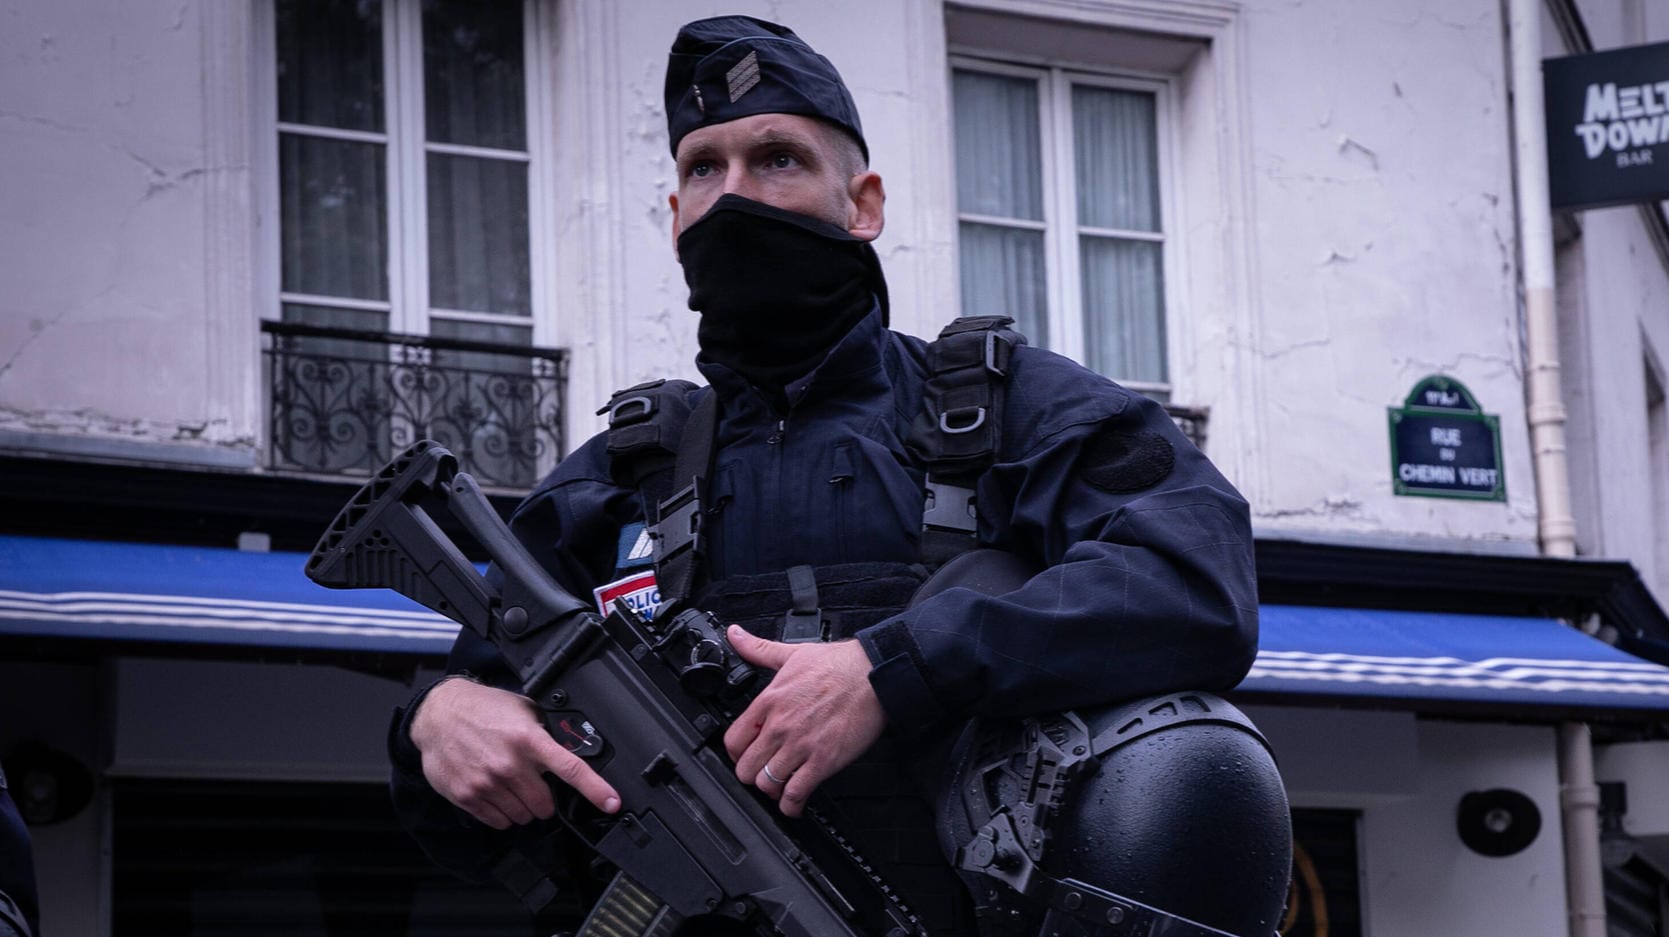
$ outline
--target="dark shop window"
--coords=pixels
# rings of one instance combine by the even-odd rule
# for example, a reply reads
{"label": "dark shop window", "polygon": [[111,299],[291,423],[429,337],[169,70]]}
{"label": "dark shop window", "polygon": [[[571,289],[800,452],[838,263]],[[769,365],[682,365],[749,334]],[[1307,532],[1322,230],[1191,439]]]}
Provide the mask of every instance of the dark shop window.
{"label": "dark shop window", "polygon": [[1358,840],[1359,812],[1344,810],[1293,809],[1294,858],[1293,877],[1286,911],[1278,932],[1285,937],[1362,937]]}
{"label": "dark shop window", "polygon": [[385,786],[377,784],[127,780],[116,782],[113,792],[113,933],[118,937],[254,937],[439,937],[443,935],[522,937],[545,934],[503,886],[467,884],[435,868],[395,822]]}

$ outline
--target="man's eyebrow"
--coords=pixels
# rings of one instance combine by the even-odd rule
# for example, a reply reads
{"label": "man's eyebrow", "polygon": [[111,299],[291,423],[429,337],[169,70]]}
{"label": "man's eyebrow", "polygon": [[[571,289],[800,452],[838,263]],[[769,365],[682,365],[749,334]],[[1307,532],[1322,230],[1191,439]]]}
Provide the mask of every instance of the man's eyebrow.
{"label": "man's eyebrow", "polygon": [[788,145],[799,147],[807,147],[812,145],[812,141],[808,140],[805,135],[777,128],[769,128],[760,132],[749,144],[754,147]]}
{"label": "man's eyebrow", "polygon": [[711,143],[697,142],[680,154],[676,160],[676,165],[684,166],[702,159],[709,158],[713,155],[715,148]]}

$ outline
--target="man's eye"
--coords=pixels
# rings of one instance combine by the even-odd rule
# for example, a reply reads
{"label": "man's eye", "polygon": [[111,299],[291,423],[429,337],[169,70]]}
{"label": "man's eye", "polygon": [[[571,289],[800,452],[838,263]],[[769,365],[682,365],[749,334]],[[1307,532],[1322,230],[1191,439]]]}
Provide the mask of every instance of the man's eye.
{"label": "man's eye", "polygon": [[791,154],[784,152],[780,152],[769,157],[768,162],[772,168],[781,169],[789,168],[798,165],[798,160]]}
{"label": "man's eye", "polygon": [[688,175],[694,177],[706,177],[712,172],[712,165],[708,162],[698,162],[689,167]]}

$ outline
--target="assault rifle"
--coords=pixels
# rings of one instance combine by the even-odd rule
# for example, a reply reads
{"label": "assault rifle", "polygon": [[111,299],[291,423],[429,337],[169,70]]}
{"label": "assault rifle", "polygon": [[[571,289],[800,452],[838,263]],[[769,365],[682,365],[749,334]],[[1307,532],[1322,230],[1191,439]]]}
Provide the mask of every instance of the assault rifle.
{"label": "assault rifle", "polygon": [[[561,588],[512,535],[472,478],[445,448],[423,440],[399,455],[349,501],[326,531],[307,563],[307,576],[331,588],[390,588],[478,633],[494,644],[516,673],[554,738],[588,763],[622,795],[619,814],[574,821],[584,803],[575,792],[556,784],[565,824],[618,871],[578,933],[661,937],[693,915],[719,915],[766,935],[805,937],[922,937],[924,927],[812,805],[804,822],[785,819],[761,796],[740,783],[722,750],[721,733],[754,696],[760,676],[730,648],[714,616],[691,608],[646,620],[620,601],[606,618]],[[501,574],[493,580],[482,575],[428,512],[439,505],[479,542]]]}

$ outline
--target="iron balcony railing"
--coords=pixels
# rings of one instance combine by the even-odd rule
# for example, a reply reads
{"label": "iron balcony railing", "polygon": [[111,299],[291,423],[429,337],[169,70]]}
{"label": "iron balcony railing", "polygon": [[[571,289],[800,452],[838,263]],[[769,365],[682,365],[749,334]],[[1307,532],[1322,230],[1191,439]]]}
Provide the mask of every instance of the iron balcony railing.
{"label": "iron balcony railing", "polygon": [[[310,474],[370,476],[400,450],[420,438],[434,438],[458,455],[465,469],[487,486],[528,489],[566,452],[563,430],[568,356],[567,350],[334,328],[268,321],[263,323],[270,406],[270,468]],[[1187,437],[1204,449],[1208,409],[1165,403],[1166,410]]]}
{"label": "iron balcony railing", "polygon": [[1206,443],[1206,432],[1209,414],[1209,409],[1205,407],[1183,406],[1167,402],[1163,405],[1173,421],[1183,433],[1195,446],[1203,451]]}
{"label": "iron balcony railing", "polygon": [[264,360],[270,405],[269,466],[278,471],[368,477],[406,446],[421,438],[432,438],[456,453],[463,467],[485,486],[529,489],[565,452],[563,431],[568,355],[566,350],[465,340],[362,331],[269,321],[263,322]]}

